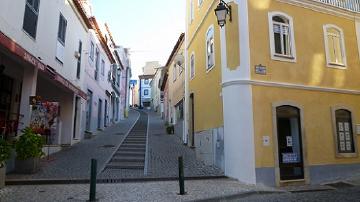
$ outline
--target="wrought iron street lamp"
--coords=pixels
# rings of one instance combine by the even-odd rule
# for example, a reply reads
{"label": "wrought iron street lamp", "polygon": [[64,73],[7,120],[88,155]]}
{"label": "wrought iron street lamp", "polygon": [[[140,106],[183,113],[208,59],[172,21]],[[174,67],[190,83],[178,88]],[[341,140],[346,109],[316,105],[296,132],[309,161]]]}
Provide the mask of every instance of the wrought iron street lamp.
{"label": "wrought iron street lamp", "polygon": [[216,9],[214,10],[217,18],[218,23],[221,28],[226,24],[226,19],[227,15],[229,15],[229,19],[230,23],[232,21],[231,6],[226,3],[222,0],[220,0],[220,1]]}

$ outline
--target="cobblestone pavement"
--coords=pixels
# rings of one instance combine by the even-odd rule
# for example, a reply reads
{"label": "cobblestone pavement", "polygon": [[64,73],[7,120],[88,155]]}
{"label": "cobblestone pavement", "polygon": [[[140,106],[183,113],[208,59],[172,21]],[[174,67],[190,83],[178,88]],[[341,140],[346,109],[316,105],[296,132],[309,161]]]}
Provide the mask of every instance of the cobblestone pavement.
{"label": "cobblestone pavement", "polygon": [[[105,184],[97,184],[97,199],[104,202],[113,201],[157,201],[161,202],[174,201],[191,201],[205,199],[222,196],[245,193],[251,191],[269,190],[267,189],[244,185],[234,180],[226,179],[220,179],[216,180],[203,180],[185,181],[185,187],[186,195],[181,196],[177,194],[179,189],[178,183],[175,181],[155,182],[135,183]],[[85,201],[89,199],[89,185],[81,184],[77,184],[75,185],[46,185],[24,186],[8,186],[0,190],[0,201],[3,202],[24,201],[29,202],[34,202],[43,201],[41,202],[65,201],[69,202],[76,201]]]}
{"label": "cobblestone pavement", "polygon": [[[285,202],[283,201],[290,202],[360,202],[360,186],[356,187],[326,191],[312,192],[296,193],[289,193],[267,194],[260,194],[252,195],[247,197],[245,196],[241,196],[226,200],[221,201],[236,202],[255,202],[259,201],[276,202]],[[214,200],[215,202],[220,200]]]}
{"label": "cobblestone pavement", "polygon": [[178,156],[183,156],[184,162],[184,174],[186,177],[203,176],[222,176],[223,172],[219,169],[213,166],[209,166],[198,160],[195,155],[195,151],[187,146],[183,145],[182,141],[178,135],[170,135],[166,134],[163,120],[153,112],[149,112],[150,116],[149,149],[149,160],[148,175],[155,177],[174,177],[178,175]]}
{"label": "cobblestone pavement", "polygon": [[150,111],[146,111],[149,115],[148,147],[148,164],[147,175],[144,175],[144,171],[128,170],[123,169],[119,170],[106,170],[100,174],[99,178],[115,179],[118,178],[163,178],[178,177],[178,156],[183,156],[184,160],[184,173],[185,177],[219,176],[223,176],[223,172],[219,169],[213,166],[209,166],[200,161],[196,158],[194,150],[182,144],[181,138],[177,135],[170,135],[166,134],[163,120],[154,112]]}
{"label": "cobblestone pavement", "polygon": [[[52,161],[42,161],[41,170],[35,174],[31,175],[8,174],[5,178],[10,179],[88,179],[90,172],[90,161],[92,157],[98,160],[98,169],[101,169],[102,167],[120,143],[124,137],[124,136],[135,122],[139,116],[138,112],[131,110],[128,118],[115,125],[106,128],[103,132],[99,132],[96,136],[90,139],[85,139],[81,142],[52,155],[51,156]],[[115,147],[102,147],[105,145],[112,145]]]}

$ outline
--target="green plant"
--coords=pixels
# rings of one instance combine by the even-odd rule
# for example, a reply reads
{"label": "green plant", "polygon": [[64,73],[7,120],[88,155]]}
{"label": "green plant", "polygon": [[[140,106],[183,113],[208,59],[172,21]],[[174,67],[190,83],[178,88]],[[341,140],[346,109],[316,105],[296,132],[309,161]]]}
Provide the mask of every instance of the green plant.
{"label": "green plant", "polygon": [[44,152],[41,150],[45,142],[43,137],[39,134],[35,134],[31,128],[27,127],[22,131],[23,133],[17,141],[16,140],[15,147],[17,155],[17,159],[21,160],[25,160],[31,158],[44,156]]}
{"label": "green plant", "polygon": [[4,167],[5,165],[5,161],[9,159],[11,154],[11,145],[4,140],[4,139],[0,137],[0,168]]}

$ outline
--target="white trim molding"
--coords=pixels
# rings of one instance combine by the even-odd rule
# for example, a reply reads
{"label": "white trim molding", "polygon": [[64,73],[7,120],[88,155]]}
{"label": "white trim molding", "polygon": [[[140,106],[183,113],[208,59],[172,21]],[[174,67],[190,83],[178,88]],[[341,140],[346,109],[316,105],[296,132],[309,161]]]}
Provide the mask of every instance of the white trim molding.
{"label": "white trim molding", "polygon": [[[190,56],[190,65],[189,63],[190,69],[190,74],[189,76],[190,80],[193,80],[195,76],[196,72],[196,62],[195,53],[193,50]],[[193,63],[193,68],[192,65],[192,61]]]}
{"label": "white trim molding", "polygon": [[328,92],[344,94],[347,94],[360,95],[360,90],[346,89],[333,88],[329,87],[312,86],[300,84],[296,84],[281,82],[273,82],[269,81],[253,80],[242,79],[240,80],[234,80],[223,82],[222,85],[224,87],[235,85],[254,85],[261,86],[276,87],[287,88],[305,90],[315,91]]}
{"label": "white trim molding", "polygon": [[[323,32],[325,49],[327,65],[327,67],[329,67],[341,69],[346,69],[347,65],[347,61],[345,43],[343,30],[339,27],[335,25],[331,24],[327,24],[323,26]],[[340,32],[340,43],[341,52],[343,63],[339,63],[339,64],[331,62],[330,54],[329,49],[328,32],[329,31],[327,30],[331,28],[335,29]]]}
{"label": "white trim molding", "polygon": [[[293,18],[285,13],[277,11],[273,11],[268,13],[268,19],[269,33],[270,45],[270,49],[271,59],[274,60],[289,62],[296,62],[296,53],[295,38],[294,31]],[[289,25],[290,45],[290,55],[284,55],[278,54],[275,52],[275,48],[273,22],[273,17],[275,16],[279,16],[285,18],[289,21],[288,27]]]}

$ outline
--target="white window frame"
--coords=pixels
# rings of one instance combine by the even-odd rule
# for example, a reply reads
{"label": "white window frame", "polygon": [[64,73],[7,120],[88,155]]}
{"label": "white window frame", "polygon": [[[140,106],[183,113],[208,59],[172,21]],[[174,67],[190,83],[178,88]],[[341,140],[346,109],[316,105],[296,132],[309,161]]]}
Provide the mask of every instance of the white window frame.
{"label": "white window frame", "polygon": [[189,24],[191,24],[194,19],[194,9],[195,11],[194,6],[194,0],[190,0],[190,4],[189,17]]}
{"label": "white window frame", "polygon": [[[192,52],[190,58],[190,78],[191,80],[194,79],[195,75],[195,54],[196,53]],[[193,64],[192,62],[193,59]]]}
{"label": "white window frame", "polygon": [[[326,58],[327,66],[328,67],[342,69],[346,69],[347,65],[345,42],[343,30],[339,27],[335,25],[331,24],[327,24],[323,26],[324,34],[324,41]],[[326,30],[330,29],[331,28],[338,30],[340,33],[340,37],[341,37],[340,41],[341,51],[343,62],[343,64],[339,63],[335,63],[331,62],[330,51],[329,53],[328,35],[328,31]]]}
{"label": "white window frame", "polygon": [[[285,13],[276,11],[272,12],[269,12],[268,15],[269,35],[270,43],[270,49],[271,59],[273,60],[289,62],[296,62],[296,50],[295,39],[293,22],[293,18]],[[273,17],[280,16],[287,19],[289,22],[290,43],[290,48],[291,54],[290,56],[286,55],[279,54],[275,52],[275,38],[274,40]]]}
{"label": "white window frame", "polygon": [[[206,32],[205,39],[206,39],[205,42],[205,51],[206,67],[206,73],[210,72],[215,66],[216,62],[215,57],[215,32],[214,25],[210,25]],[[207,47],[208,41],[212,38],[214,40],[213,49],[213,65],[209,67],[208,54],[208,45]],[[212,31],[212,35],[210,36],[209,37],[209,32]]]}
{"label": "white window frame", "polygon": [[[341,105],[339,106],[335,106],[331,107],[332,121],[333,130],[334,140],[335,151],[336,157],[341,158],[349,158],[358,157],[357,138],[356,126],[356,122],[354,114],[354,110],[346,106]],[[354,152],[352,153],[343,153],[339,151],[338,146],[339,142],[338,137],[336,123],[337,125],[336,118],[336,113],[334,113],[338,110],[346,110],[350,112],[351,114],[352,134],[353,141],[354,147]]]}

